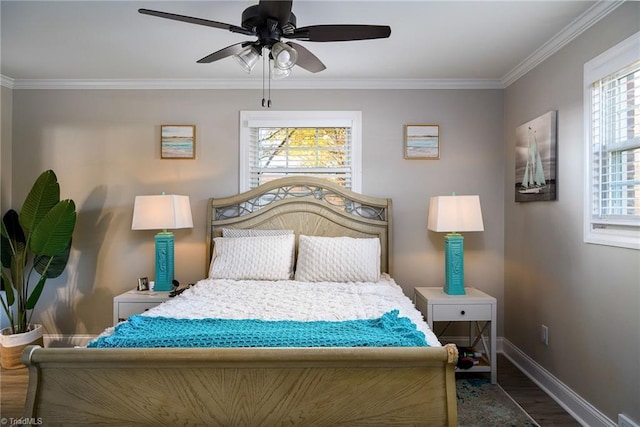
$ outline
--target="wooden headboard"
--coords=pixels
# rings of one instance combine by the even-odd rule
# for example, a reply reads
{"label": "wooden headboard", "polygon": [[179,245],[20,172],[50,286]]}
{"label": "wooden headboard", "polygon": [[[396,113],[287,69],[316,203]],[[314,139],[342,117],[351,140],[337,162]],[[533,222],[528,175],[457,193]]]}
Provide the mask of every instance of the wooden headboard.
{"label": "wooden headboard", "polygon": [[392,274],[391,237],[391,199],[367,196],[356,193],[324,179],[301,176],[294,176],[271,181],[244,193],[229,197],[210,199],[208,217],[211,223],[207,228],[207,260],[210,260],[213,249],[213,238],[221,236],[222,228],[259,229],[293,229],[297,237],[301,234],[314,236],[370,238],[375,237],[380,239],[381,247],[381,271]]}

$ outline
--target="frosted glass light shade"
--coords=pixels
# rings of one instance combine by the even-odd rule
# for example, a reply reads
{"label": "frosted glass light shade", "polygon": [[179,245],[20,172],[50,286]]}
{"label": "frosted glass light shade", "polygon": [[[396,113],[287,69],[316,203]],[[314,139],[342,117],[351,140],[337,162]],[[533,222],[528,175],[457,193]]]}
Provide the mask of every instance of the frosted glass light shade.
{"label": "frosted glass light shade", "polygon": [[291,74],[291,70],[289,69],[283,69],[277,68],[273,62],[274,61],[270,61],[271,63],[271,78],[274,80],[279,80],[283,79],[287,77]]}
{"label": "frosted glass light shade", "polygon": [[259,52],[252,46],[248,46],[237,54],[232,56],[246,73],[250,73],[255,66],[260,56]]}
{"label": "frosted glass light shade", "polygon": [[292,68],[295,64],[297,60],[297,52],[290,46],[286,44],[281,42],[277,42],[272,46],[271,51],[271,55],[274,61],[274,67],[283,70],[287,70]]}

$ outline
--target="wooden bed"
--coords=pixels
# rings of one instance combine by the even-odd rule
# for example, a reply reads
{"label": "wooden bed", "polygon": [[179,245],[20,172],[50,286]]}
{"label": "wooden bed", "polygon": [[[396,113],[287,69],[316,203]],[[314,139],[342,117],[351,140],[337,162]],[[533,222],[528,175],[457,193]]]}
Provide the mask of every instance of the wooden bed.
{"label": "wooden bed", "polygon": [[[456,347],[449,345],[442,347],[324,348],[100,349],[90,348],[42,348],[32,345],[23,352],[23,361],[29,368],[29,386],[24,417],[41,418],[44,425],[187,425],[258,426],[287,425],[319,426],[356,425],[408,425],[457,426],[457,413],[454,370],[457,359]],[[293,229],[297,235],[376,237],[381,241],[381,271],[391,273],[391,200],[358,195],[321,179],[291,177],[273,181],[246,193],[231,197],[210,200],[207,250],[210,257],[213,250],[213,237],[219,236],[222,228]]]}

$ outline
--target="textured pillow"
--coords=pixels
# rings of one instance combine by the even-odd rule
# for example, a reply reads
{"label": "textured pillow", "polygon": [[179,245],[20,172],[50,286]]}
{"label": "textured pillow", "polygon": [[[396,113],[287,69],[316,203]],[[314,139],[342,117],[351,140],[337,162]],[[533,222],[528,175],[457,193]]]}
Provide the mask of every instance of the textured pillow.
{"label": "textured pillow", "polygon": [[292,277],[295,242],[295,238],[293,234],[277,236],[264,236],[233,238],[220,237],[214,239],[214,255],[210,269],[210,278],[219,279],[248,280],[288,280]]}
{"label": "textured pillow", "polygon": [[376,238],[324,237],[319,237],[300,235],[295,280],[299,281],[314,282],[324,281],[333,282],[377,282],[380,277],[380,241]]}
{"label": "textured pillow", "polygon": [[238,229],[222,228],[222,237],[230,237],[234,238],[245,237],[270,236],[289,235],[295,232],[292,230],[281,230],[277,229],[273,230],[251,229]]}

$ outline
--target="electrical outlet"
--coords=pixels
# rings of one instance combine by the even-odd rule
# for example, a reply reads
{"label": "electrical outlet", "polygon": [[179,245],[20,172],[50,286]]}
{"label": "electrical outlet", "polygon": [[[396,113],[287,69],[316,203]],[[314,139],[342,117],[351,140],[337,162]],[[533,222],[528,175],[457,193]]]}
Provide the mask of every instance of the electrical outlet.
{"label": "electrical outlet", "polygon": [[618,427],[640,427],[638,424],[634,422],[626,416],[622,414],[618,414]]}
{"label": "electrical outlet", "polygon": [[543,324],[542,326],[541,324],[541,334],[540,338],[542,343],[546,346],[550,345],[549,344],[549,331],[547,326]]}

